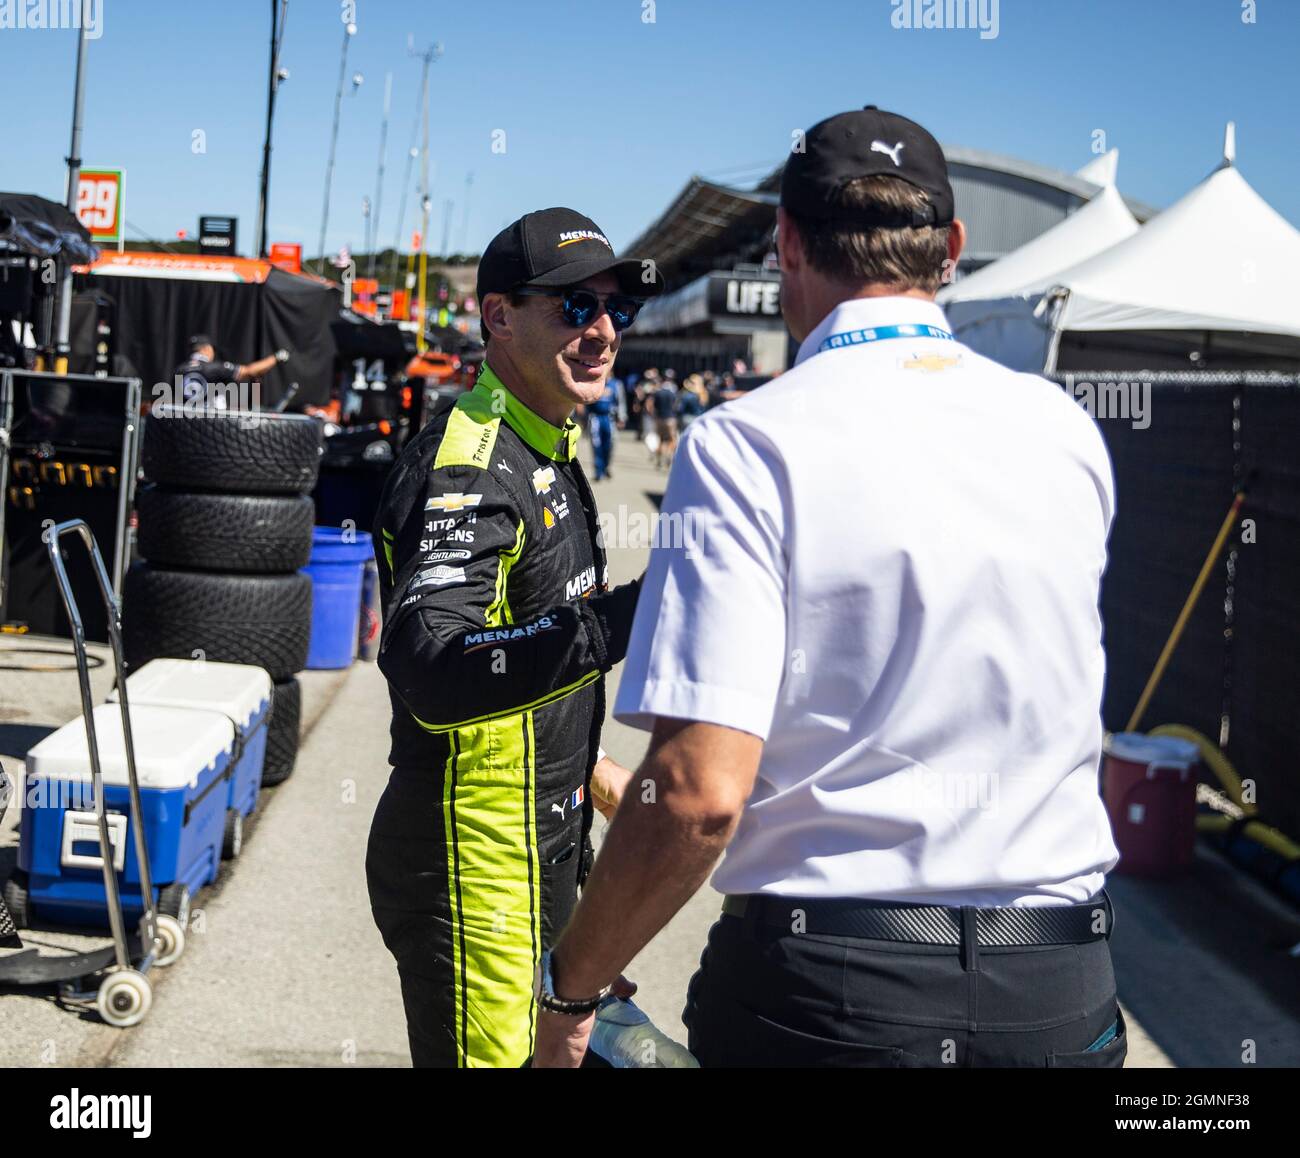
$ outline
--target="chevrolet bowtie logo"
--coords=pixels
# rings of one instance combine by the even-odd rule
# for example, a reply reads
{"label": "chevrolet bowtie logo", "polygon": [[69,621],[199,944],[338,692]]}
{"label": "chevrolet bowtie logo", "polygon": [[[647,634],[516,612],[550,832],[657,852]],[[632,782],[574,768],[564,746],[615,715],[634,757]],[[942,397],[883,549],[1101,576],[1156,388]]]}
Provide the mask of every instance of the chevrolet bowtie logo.
{"label": "chevrolet bowtie logo", "polygon": [[451,512],[479,505],[482,497],[481,493],[448,493],[428,499],[425,510],[433,510]]}
{"label": "chevrolet bowtie logo", "polygon": [[926,355],[907,360],[902,363],[903,369],[914,370],[920,370],[924,372],[936,372],[949,369],[961,364],[961,358],[936,355]]}
{"label": "chevrolet bowtie logo", "polygon": [[533,471],[532,480],[535,491],[540,494],[549,493],[550,488],[556,481],[556,475],[553,467],[544,467]]}

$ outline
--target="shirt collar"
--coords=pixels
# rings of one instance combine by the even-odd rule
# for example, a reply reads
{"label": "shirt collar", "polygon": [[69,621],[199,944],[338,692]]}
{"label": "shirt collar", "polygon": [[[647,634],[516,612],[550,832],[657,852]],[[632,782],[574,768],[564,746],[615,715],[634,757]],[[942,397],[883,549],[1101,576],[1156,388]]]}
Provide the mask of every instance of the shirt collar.
{"label": "shirt collar", "polygon": [[503,400],[505,409],[503,417],[515,432],[534,449],[555,461],[567,462],[575,459],[580,436],[580,426],[570,417],[562,428],[548,422],[516,398],[485,362],[481,369],[473,392],[491,403]]}
{"label": "shirt collar", "polygon": [[941,308],[934,302],[911,297],[889,296],[845,300],[835,307],[801,344],[795,362],[796,366],[817,353],[822,342],[830,335],[842,331],[894,325],[920,324],[937,326],[947,330],[950,326]]}

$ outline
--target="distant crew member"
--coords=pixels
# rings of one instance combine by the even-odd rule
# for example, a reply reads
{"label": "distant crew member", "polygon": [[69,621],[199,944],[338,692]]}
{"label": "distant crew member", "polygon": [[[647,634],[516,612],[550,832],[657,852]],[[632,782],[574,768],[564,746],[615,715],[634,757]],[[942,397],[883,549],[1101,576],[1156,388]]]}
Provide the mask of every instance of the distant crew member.
{"label": "distant crew member", "polygon": [[185,403],[193,405],[209,405],[216,409],[227,409],[227,392],[224,388],[235,382],[244,382],[258,379],[278,364],[288,361],[290,353],[282,347],[273,354],[249,364],[239,364],[216,360],[213,340],[207,334],[195,334],[189,340],[190,357],[176,368],[175,377],[179,382]]}

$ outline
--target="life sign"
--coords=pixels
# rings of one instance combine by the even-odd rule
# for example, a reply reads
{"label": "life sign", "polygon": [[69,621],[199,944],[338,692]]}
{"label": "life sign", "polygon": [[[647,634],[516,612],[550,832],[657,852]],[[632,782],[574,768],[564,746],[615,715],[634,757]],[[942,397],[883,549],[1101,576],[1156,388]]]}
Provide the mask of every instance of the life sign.
{"label": "life sign", "polygon": [[96,244],[117,243],[123,241],[124,216],[124,172],[120,170],[98,169],[83,169],[80,174],[76,204],[76,216]]}
{"label": "life sign", "polygon": [[725,312],[729,314],[779,316],[780,312],[779,295],[779,282],[774,280],[751,280],[731,278],[726,282]]}

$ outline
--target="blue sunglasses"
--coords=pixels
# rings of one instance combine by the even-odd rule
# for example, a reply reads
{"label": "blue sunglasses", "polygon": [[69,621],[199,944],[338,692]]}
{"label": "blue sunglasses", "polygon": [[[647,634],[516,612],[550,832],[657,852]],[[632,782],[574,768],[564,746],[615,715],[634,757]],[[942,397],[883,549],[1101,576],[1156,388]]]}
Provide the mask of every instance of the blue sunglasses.
{"label": "blue sunglasses", "polygon": [[633,324],[644,300],[620,293],[600,294],[589,290],[567,287],[521,286],[513,292],[523,296],[560,297],[563,317],[570,327],[586,329],[598,315],[603,305],[616,332],[622,332]]}

